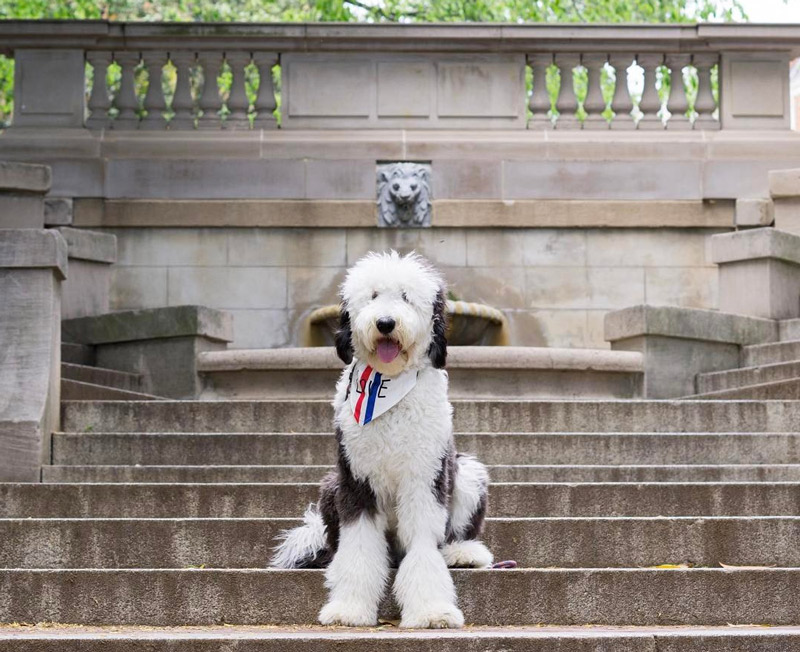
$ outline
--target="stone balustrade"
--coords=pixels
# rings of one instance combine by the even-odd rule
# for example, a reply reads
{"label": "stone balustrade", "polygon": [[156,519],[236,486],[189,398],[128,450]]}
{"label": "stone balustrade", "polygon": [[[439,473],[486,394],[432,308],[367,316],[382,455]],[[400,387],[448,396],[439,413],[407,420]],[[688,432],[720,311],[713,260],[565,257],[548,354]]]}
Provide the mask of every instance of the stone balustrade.
{"label": "stone balustrade", "polygon": [[559,25],[167,24],[91,22],[4,21],[0,26],[0,53],[16,58],[16,127],[67,127],[145,131],[225,129],[302,129],[361,128],[671,130],[702,129],[789,129],[789,61],[800,53],[800,27],[726,24],[613,26]]}

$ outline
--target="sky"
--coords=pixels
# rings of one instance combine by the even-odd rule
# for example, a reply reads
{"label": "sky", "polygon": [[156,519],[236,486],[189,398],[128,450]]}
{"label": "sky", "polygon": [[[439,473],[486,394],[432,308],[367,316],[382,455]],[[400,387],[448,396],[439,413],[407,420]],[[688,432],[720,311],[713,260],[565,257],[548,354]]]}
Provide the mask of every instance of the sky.
{"label": "sky", "polygon": [[740,0],[751,22],[768,23],[800,23],[800,0],[789,0],[785,3],[781,0]]}

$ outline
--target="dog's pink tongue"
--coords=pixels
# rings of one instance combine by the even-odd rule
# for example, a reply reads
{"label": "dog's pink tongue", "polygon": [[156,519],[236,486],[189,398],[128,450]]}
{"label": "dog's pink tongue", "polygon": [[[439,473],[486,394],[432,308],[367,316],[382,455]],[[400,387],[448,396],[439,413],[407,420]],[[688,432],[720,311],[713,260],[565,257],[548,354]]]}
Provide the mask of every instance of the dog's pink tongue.
{"label": "dog's pink tongue", "polygon": [[378,356],[383,363],[390,363],[399,355],[400,349],[397,343],[390,340],[386,339],[378,341],[377,350]]}

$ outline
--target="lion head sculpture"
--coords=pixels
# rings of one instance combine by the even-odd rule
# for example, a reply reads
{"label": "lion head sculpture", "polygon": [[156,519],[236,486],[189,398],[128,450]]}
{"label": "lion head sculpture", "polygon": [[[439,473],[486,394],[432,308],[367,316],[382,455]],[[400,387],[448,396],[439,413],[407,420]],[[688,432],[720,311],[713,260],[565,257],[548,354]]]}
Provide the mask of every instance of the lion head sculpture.
{"label": "lion head sculpture", "polygon": [[402,162],[379,166],[377,178],[378,189],[379,226],[430,226],[431,216],[430,166],[425,164]]}

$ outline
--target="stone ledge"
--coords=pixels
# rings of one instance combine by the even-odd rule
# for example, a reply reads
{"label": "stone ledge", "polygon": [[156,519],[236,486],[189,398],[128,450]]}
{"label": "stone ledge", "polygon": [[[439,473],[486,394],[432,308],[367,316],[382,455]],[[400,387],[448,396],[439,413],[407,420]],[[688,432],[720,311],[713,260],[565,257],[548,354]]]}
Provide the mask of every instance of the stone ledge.
{"label": "stone ledge", "polygon": [[0,192],[6,193],[11,192],[18,192],[44,194],[51,188],[51,170],[49,166],[44,165],[9,162],[0,162]]}
{"label": "stone ledge", "polygon": [[[643,373],[643,358],[641,353],[600,349],[570,349],[527,347],[505,347],[455,346],[448,349],[447,367],[454,369],[520,369],[543,370],[576,370],[630,373]],[[251,370],[287,370],[340,369],[344,367],[332,347],[296,347],[298,348],[215,351],[199,353],[197,367],[200,372]]]}
{"label": "stone ledge", "polygon": [[735,223],[737,227],[762,227],[771,225],[774,221],[774,206],[772,201],[768,199],[757,199],[741,198],[736,200],[735,205]]}
{"label": "stone ledge", "polygon": [[800,196],[800,167],[795,169],[777,170],[769,171],[769,187],[770,195],[774,198],[784,198]]}
{"label": "stone ledge", "polygon": [[116,236],[110,234],[95,232],[67,227],[62,227],[57,230],[63,235],[68,245],[69,258],[78,259],[94,262],[113,264],[117,259],[117,249]]}
{"label": "stone ledge", "polygon": [[667,306],[639,305],[608,313],[605,318],[605,340],[611,342],[647,335],[744,345],[778,341],[778,321],[715,311]]}
{"label": "stone ledge", "polygon": [[190,336],[199,336],[223,342],[233,341],[233,321],[231,315],[225,312],[201,306],[190,305],[141,310],[124,311],[66,320],[62,322],[62,333],[64,340],[76,343],[93,345]]}
{"label": "stone ledge", "polygon": [[61,279],[65,279],[67,275],[68,257],[68,246],[62,235],[55,231],[40,229],[1,229],[0,234],[0,268],[53,268],[57,270]]}
{"label": "stone ledge", "polygon": [[711,240],[711,253],[713,262],[718,264],[767,258],[782,260],[793,264],[800,265],[800,236],[773,228],[760,228],[744,231],[712,235]]}

